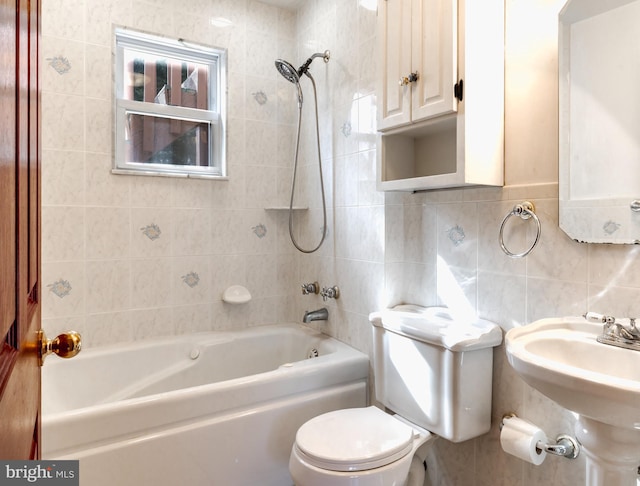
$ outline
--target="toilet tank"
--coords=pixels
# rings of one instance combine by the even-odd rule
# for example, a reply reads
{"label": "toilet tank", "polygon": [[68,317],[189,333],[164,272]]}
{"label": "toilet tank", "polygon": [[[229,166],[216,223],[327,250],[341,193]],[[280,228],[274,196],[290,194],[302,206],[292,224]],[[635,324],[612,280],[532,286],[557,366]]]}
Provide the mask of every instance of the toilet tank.
{"label": "toilet tank", "polygon": [[487,433],[491,424],[492,371],[493,348],[502,342],[502,330],[494,323],[476,318],[466,318],[445,307],[422,307],[414,305],[401,305],[371,314],[370,319],[373,325],[373,359],[376,399],[392,411],[420,426],[453,442],[460,442]]}

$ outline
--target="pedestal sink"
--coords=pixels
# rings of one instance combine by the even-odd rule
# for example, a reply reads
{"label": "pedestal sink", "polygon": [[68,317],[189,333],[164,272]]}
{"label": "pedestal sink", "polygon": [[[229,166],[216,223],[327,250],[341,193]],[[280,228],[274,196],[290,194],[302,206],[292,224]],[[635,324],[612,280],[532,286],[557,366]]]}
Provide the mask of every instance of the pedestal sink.
{"label": "pedestal sink", "polygon": [[602,333],[602,325],[571,317],[540,320],[526,326],[510,330],[505,337],[506,351],[509,363],[524,381],[560,405],[580,415],[575,432],[587,460],[587,486],[636,486],[637,472],[640,461],[640,351],[625,349],[596,342],[596,337]]}

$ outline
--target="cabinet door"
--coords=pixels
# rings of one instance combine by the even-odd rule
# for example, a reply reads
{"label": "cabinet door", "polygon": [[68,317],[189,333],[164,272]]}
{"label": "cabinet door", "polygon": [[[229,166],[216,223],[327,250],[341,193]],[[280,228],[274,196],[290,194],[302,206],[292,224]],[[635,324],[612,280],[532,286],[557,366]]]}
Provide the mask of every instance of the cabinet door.
{"label": "cabinet door", "polygon": [[412,90],[412,121],[417,121],[457,111],[457,100],[454,96],[454,86],[457,81],[458,19],[457,0],[412,0],[412,31],[413,35],[412,44],[412,69],[419,72],[420,77]]}
{"label": "cabinet door", "polygon": [[379,0],[378,23],[379,46],[381,70],[378,105],[378,129],[382,130],[396,126],[407,124],[411,121],[411,85],[400,86],[399,81],[401,77],[411,74],[411,6],[412,0]]}

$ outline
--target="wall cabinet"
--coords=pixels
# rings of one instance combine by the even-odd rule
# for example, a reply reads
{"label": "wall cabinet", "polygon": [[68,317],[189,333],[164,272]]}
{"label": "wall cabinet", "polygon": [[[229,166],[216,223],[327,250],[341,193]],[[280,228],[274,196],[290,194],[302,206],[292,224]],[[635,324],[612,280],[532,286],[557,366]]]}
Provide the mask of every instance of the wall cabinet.
{"label": "wall cabinet", "polygon": [[381,69],[378,92],[378,189],[412,191],[472,185],[502,186],[504,181],[504,0],[379,0],[378,16]]}

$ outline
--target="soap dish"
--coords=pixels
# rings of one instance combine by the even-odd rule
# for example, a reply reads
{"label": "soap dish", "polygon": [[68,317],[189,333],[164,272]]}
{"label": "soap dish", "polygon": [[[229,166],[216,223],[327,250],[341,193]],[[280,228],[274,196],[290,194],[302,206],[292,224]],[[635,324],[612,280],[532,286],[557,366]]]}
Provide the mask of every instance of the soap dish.
{"label": "soap dish", "polygon": [[222,296],[222,300],[227,303],[232,304],[243,304],[249,302],[252,298],[250,293],[248,289],[243,286],[239,285],[233,285],[225,290]]}

